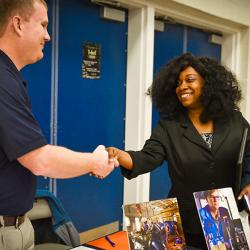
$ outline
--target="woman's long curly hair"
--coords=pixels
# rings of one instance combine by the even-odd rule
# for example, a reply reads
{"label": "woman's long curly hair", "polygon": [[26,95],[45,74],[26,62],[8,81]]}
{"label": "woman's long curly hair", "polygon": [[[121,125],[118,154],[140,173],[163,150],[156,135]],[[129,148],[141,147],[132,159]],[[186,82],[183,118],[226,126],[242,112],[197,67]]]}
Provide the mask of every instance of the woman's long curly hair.
{"label": "woman's long curly hair", "polygon": [[166,116],[171,119],[176,119],[181,113],[185,113],[186,110],[179,101],[175,92],[177,86],[180,73],[188,67],[190,66],[196,70],[201,75],[204,80],[204,85],[201,96],[201,100],[204,110],[200,118],[201,122],[206,122],[211,119],[213,120],[222,119],[224,120],[229,118],[234,110],[239,110],[238,103],[241,99],[241,91],[238,82],[232,72],[213,59],[206,57],[196,57],[189,53],[186,53],[174,59],[161,69],[154,80],[151,91],[151,95],[153,103],[162,115]]}

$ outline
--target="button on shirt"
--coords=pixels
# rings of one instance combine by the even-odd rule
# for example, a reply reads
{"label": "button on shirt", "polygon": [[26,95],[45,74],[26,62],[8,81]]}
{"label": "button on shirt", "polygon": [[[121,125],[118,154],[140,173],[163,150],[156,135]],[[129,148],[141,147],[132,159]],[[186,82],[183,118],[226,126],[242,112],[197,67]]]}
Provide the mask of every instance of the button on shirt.
{"label": "button on shirt", "polygon": [[21,165],[17,160],[17,158],[35,149],[48,144],[37,122],[32,113],[29,99],[27,93],[25,83],[20,73],[8,56],[4,52],[0,50],[0,134],[0,215],[12,215],[14,216],[23,214],[32,208],[36,185],[36,177],[26,168]]}

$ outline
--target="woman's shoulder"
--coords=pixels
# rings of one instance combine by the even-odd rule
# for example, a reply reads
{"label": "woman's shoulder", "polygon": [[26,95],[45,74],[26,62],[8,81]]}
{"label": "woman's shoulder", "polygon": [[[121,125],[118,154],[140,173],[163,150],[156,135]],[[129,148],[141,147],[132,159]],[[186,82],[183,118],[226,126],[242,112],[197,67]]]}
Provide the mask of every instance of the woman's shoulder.
{"label": "woman's shoulder", "polygon": [[237,110],[234,110],[232,114],[230,120],[231,118],[231,123],[233,128],[235,129],[238,128],[242,129],[248,127],[248,128],[250,127],[248,121],[246,120],[241,112]]}
{"label": "woman's shoulder", "polygon": [[247,122],[242,113],[238,110],[234,110],[232,113],[231,120],[235,123],[243,123],[241,122],[245,123]]}
{"label": "woman's shoulder", "polygon": [[160,120],[165,123],[179,123],[187,120],[187,115],[185,113],[173,114],[159,113]]}
{"label": "woman's shoulder", "polygon": [[233,113],[233,116],[239,117],[243,117],[242,113],[238,110],[233,110],[232,115]]}
{"label": "woman's shoulder", "polygon": [[165,116],[161,116],[159,119],[158,124],[164,127],[171,126],[172,124],[176,124],[179,123],[179,119],[173,117]]}

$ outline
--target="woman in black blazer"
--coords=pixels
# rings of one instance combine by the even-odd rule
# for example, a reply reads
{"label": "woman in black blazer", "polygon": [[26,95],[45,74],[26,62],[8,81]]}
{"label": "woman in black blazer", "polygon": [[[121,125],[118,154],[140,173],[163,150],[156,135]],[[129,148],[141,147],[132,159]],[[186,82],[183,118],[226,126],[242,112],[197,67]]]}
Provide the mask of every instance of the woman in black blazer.
{"label": "woman in black blazer", "polygon": [[[160,120],[141,151],[123,151],[113,147],[107,149],[111,158],[116,158],[121,167],[123,175],[129,179],[134,178],[139,175],[153,170],[162,164],[165,159],[168,163],[168,169],[172,184],[168,197],[177,197],[180,209],[185,236],[187,244],[196,247],[206,249],[206,245],[200,224],[193,197],[193,192],[211,189],[235,186],[235,169],[239,152],[241,140],[244,128],[250,126],[239,111],[238,104],[241,98],[241,92],[234,76],[229,70],[214,60],[206,57],[195,57],[188,52],[168,63],[158,74],[153,82],[151,94],[153,102],[160,112]],[[250,179],[248,174],[248,180],[241,192],[250,195]]]}

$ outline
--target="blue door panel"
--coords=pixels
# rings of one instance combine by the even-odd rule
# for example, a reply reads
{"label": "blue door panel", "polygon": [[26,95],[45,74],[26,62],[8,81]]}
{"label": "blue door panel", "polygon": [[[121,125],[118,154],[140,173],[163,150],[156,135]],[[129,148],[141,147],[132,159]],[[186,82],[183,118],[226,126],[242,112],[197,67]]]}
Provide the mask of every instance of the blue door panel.
{"label": "blue door panel", "polygon": [[187,43],[187,51],[192,53],[197,56],[208,56],[215,59],[216,60],[220,61],[221,53],[221,46],[217,44],[213,44],[209,42],[209,33],[203,31],[199,29],[188,27],[187,32],[188,36]]}
{"label": "blue door panel", "polygon": [[[51,63],[52,57],[51,59],[52,54],[51,52],[52,46],[51,42],[46,44],[44,51],[44,58],[40,61],[34,64],[29,65],[22,70],[22,75],[23,73],[24,78],[28,83],[28,90],[31,100],[32,106],[32,110],[44,133],[49,144],[50,138],[51,102]],[[49,189],[49,178],[39,177],[37,179],[37,188],[42,188]],[[52,8],[52,1],[47,1],[49,12],[48,11],[49,20],[52,20],[51,14]],[[49,23],[48,31],[51,35],[51,23]]]}
{"label": "blue door panel", "polygon": [[[124,137],[125,95],[127,32],[127,21],[123,23],[100,19],[100,7],[92,4],[88,1],[78,0],[71,1],[60,0],[59,58],[58,131],[58,144],[83,152],[93,151],[99,144],[124,148]],[[67,180],[57,180],[57,194],[79,231],[83,231],[122,219],[123,185],[123,178],[117,168],[110,176],[103,180],[98,180],[93,177],[85,176]],[[84,42],[98,43],[101,47],[100,79],[85,79],[81,78],[82,60],[82,51]]]}
{"label": "blue door panel", "polygon": [[[197,56],[208,56],[220,61],[221,50],[221,46],[209,43],[209,34],[204,32],[201,30],[190,27],[185,27],[183,25],[167,25],[164,33],[156,32],[155,35],[155,43],[154,66],[154,71],[155,73],[170,60],[177,56],[181,55],[183,52],[183,48],[186,47],[188,52],[190,52]],[[161,199],[166,197],[170,188],[171,182],[169,176],[167,172],[167,163],[165,162],[161,167],[155,170],[151,173],[150,182],[150,200]],[[157,111],[153,107],[152,122],[152,127],[155,126],[159,118]],[[184,29],[187,28],[187,37],[184,37]],[[188,44],[183,44],[186,42]]]}
{"label": "blue door panel", "polygon": [[154,59],[154,74],[156,74],[159,70],[162,67],[170,60],[175,57],[181,54],[183,49],[183,27],[182,25],[174,24],[165,24],[165,30],[164,32],[160,32],[156,31],[155,34],[155,38]]}
{"label": "blue door panel", "polygon": [[[165,24],[165,32],[155,32],[155,38],[154,61],[154,74],[156,74],[159,70],[162,67],[170,60],[175,57],[181,54],[183,49],[183,40],[184,30],[182,25]],[[152,172],[150,176],[150,200],[154,200],[159,199],[166,198],[170,188],[171,182],[169,178],[168,171],[168,166],[165,161],[161,166]],[[152,121],[152,128],[154,128],[158,122],[159,116],[157,111],[153,106]]]}

